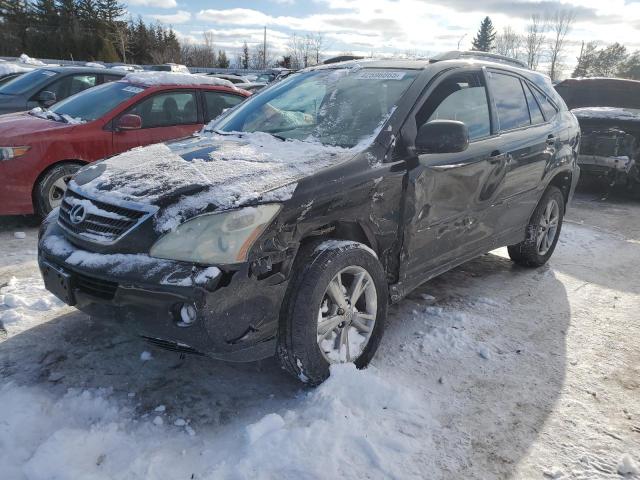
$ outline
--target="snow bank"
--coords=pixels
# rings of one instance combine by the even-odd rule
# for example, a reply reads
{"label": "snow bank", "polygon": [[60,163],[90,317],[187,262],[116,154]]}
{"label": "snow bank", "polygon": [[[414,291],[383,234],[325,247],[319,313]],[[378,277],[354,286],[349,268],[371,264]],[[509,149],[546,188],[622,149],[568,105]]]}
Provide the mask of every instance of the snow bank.
{"label": "snow bank", "polygon": [[38,277],[19,279],[12,277],[6,286],[0,288],[0,328],[4,328],[9,334],[18,333],[40,323],[43,313],[56,307],[60,307],[64,304],[48,292],[44,287],[42,280]]}
{"label": "snow bank", "polygon": [[160,85],[210,85],[223,86],[236,89],[233,83],[229,81],[215,77],[208,77],[184,73],[147,71],[145,72],[138,72],[127,74],[123,79],[131,83],[149,86]]}
{"label": "snow bank", "polygon": [[603,119],[626,120],[640,120],[640,109],[633,109],[609,107],[587,107],[583,108],[577,108],[570,111],[579,119]]}
{"label": "snow bank", "polygon": [[255,418],[236,419],[222,428],[193,424],[191,420],[173,415],[171,405],[163,411],[150,411],[141,417],[135,415],[128,396],[119,401],[110,389],[84,390],[72,389],[59,398],[40,389],[8,384],[0,387],[0,447],[0,463],[3,467],[3,477],[13,479],[88,478],[105,479],[146,478],[250,479],[391,478],[424,478],[425,472],[418,472],[412,457],[427,454],[434,448],[427,433],[431,427],[429,414],[413,395],[391,379],[382,377],[376,370],[357,371],[353,366],[334,366],[330,379],[318,388],[293,400],[286,410],[264,414],[255,412],[246,416]]}

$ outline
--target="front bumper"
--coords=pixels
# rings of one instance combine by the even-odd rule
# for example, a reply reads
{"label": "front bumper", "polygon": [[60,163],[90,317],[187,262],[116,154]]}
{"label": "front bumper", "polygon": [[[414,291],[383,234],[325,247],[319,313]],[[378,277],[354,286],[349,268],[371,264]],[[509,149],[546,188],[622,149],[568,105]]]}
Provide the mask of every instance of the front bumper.
{"label": "front bumper", "polygon": [[[287,284],[278,276],[258,279],[251,274],[249,264],[233,272],[224,272],[183,262],[168,261],[139,254],[133,255],[116,254],[104,255],[84,251],[68,242],[57,224],[49,220],[42,227],[39,245],[39,264],[47,288],[66,302],[95,317],[113,320],[137,334],[154,339],[156,343],[176,346],[181,351],[193,350],[219,359],[231,361],[251,361],[269,357],[274,355],[280,310]],[[196,321],[188,327],[180,326],[180,307],[184,304],[193,304],[198,312]]]}

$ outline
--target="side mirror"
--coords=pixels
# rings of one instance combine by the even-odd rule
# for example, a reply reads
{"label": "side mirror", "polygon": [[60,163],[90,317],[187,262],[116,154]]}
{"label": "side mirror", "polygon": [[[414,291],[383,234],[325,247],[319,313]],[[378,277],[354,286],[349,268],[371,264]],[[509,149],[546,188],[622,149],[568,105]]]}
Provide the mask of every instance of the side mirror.
{"label": "side mirror", "polygon": [[117,131],[133,130],[142,129],[142,119],[139,115],[131,114],[125,114],[118,119],[116,123],[115,127]]}
{"label": "side mirror", "polygon": [[450,120],[434,120],[424,124],[419,128],[415,143],[416,154],[445,153],[452,153],[461,152],[467,149],[469,144],[469,135],[467,126],[462,122]]}
{"label": "side mirror", "polygon": [[40,104],[46,107],[48,107],[56,103],[57,99],[55,93],[50,91],[45,90],[41,92],[40,93],[37,99]]}

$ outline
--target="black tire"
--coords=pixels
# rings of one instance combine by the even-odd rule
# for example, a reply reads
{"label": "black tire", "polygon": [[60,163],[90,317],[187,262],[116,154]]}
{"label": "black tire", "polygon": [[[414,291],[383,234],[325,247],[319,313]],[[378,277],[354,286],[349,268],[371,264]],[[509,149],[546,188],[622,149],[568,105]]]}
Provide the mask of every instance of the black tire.
{"label": "black tire", "polygon": [[359,242],[335,241],[313,242],[302,247],[297,256],[281,313],[277,352],[282,368],[306,384],[317,385],[323,382],[330,374],[330,363],[320,349],[317,336],[318,314],[330,281],[342,270],[353,267],[364,269],[370,276],[375,287],[377,301],[375,322],[366,345],[354,362],[357,368],[365,368],[376,352],[382,337],[387,314],[388,298],[388,288],[383,268],[373,252],[367,247]]}
{"label": "black tire", "polygon": [[[508,252],[511,259],[516,263],[522,266],[533,268],[542,266],[549,260],[555,249],[560,233],[564,216],[565,208],[565,201],[564,196],[561,190],[554,186],[550,186],[543,195],[532,215],[526,230],[526,236],[525,240],[517,244],[508,247]],[[558,208],[558,221],[553,240],[546,251],[541,252],[538,243],[538,236],[542,230],[541,223],[546,210],[551,202],[555,202]]]}
{"label": "black tire", "polygon": [[[37,184],[34,193],[34,207],[36,214],[43,218],[56,206],[52,202],[52,196],[56,199],[61,199],[61,195],[65,192],[54,184],[62,179],[65,184],[83,165],[79,163],[66,162],[56,165],[42,175]],[[55,190],[54,194],[50,196],[51,190]]]}

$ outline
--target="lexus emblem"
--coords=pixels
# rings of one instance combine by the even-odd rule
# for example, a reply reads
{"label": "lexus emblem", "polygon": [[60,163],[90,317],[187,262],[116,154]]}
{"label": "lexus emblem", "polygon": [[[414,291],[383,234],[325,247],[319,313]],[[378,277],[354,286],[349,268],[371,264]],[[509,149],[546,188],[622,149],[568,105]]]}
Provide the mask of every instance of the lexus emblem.
{"label": "lexus emblem", "polygon": [[76,204],[71,208],[70,213],[70,219],[71,223],[76,225],[81,223],[85,220],[86,216],[86,210],[84,206],[80,204]]}

